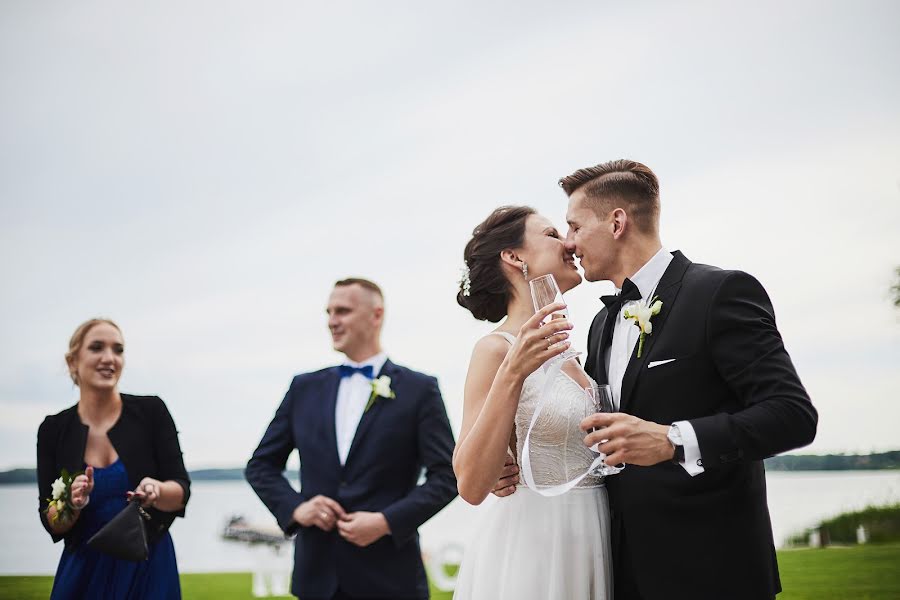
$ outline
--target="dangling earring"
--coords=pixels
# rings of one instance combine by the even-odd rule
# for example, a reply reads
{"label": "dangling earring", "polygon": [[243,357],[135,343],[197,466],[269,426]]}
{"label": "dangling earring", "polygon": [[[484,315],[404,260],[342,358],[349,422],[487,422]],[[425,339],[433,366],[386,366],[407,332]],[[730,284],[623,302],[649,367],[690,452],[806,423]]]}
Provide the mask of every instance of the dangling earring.
{"label": "dangling earring", "polygon": [[521,270],[522,268],[523,275],[527,282],[528,278],[528,268],[527,264],[523,260]]}

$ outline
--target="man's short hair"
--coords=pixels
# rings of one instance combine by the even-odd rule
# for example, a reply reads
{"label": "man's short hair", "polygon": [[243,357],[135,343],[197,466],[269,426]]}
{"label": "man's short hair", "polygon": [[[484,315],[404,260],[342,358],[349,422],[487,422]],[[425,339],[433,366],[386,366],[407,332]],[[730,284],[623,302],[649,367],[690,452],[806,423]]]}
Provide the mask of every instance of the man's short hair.
{"label": "man's short hair", "polygon": [[375,283],[367,279],[361,278],[352,278],[352,277],[337,281],[334,285],[334,287],[342,287],[354,285],[358,285],[363,288],[376,294],[383,302],[384,296],[380,287]]}
{"label": "man's short hair", "polygon": [[559,184],[569,197],[578,190],[583,190],[588,205],[599,217],[605,217],[613,208],[622,207],[644,233],[657,232],[660,208],[658,179],[649,167],[636,161],[621,159],[598,164],[592,167],[580,169],[570,175],[560,179]]}

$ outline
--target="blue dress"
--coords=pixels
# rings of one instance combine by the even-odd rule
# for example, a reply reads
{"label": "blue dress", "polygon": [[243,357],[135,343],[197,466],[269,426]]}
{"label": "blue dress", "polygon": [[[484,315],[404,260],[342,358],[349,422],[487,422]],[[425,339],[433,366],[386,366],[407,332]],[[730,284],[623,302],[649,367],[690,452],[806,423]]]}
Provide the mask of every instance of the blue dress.
{"label": "blue dress", "polygon": [[131,490],[125,465],[119,459],[106,468],[94,468],[94,488],[88,505],[80,515],[81,543],[74,547],[64,549],[57,569],[50,600],[77,599],[117,600],[122,599],[181,599],[180,586],[173,542],[168,530],[158,542],[150,545],[148,560],[140,562],[117,559],[87,546],[86,541],[126,506],[126,492]]}

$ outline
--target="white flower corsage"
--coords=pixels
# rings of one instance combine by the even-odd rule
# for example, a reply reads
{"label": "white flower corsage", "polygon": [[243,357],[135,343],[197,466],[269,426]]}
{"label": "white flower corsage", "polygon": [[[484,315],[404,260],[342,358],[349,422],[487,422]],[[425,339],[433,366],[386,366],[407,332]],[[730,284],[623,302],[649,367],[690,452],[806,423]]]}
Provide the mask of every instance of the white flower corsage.
{"label": "white flower corsage", "polygon": [[379,397],[388,398],[395,398],[396,396],[394,392],[391,388],[391,378],[386,375],[382,375],[382,376],[371,381],[372,390],[367,404],[363,413],[367,412],[372,407]]}
{"label": "white flower corsage", "polygon": [[640,336],[637,357],[641,358],[645,337],[652,334],[652,317],[658,315],[662,307],[662,302],[657,299],[659,297],[654,297],[649,303],[643,300],[639,300],[624,310],[623,315],[625,319],[633,320],[635,324],[640,330]]}
{"label": "white flower corsage", "polygon": [[47,499],[48,505],[44,512],[49,515],[49,510],[52,506],[56,509],[55,514],[49,516],[53,524],[60,521],[67,522],[74,516],[75,507],[71,503],[71,486],[75,479],[81,472],[70,474],[66,469],[62,469],[60,477],[53,482],[51,488],[51,497]]}

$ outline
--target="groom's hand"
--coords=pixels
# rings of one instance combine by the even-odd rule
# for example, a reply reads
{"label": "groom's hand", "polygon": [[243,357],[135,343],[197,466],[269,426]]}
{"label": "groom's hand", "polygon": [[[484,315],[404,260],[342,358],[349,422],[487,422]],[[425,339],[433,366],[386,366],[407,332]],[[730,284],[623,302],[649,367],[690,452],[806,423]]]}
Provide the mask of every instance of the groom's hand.
{"label": "groom's hand", "polygon": [[673,459],[674,449],[667,436],[669,426],[646,421],[625,413],[597,413],[586,418],[580,423],[583,431],[596,430],[586,436],[584,443],[589,447],[600,442],[599,450],[607,455],[605,461],[609,466],[624,463],[642,466],[649,466]]}
{"label": "groom's hand", "polygon": [[519,481],[519,469],[511,455],[507,454],[506,459],[500,478],[493,488],[492,493],[498,497],[504,497],[513,494],[516,490],[516,485]]}
{"label": "groom's hand", "polygon": [[360,511],[347,514],[337,523],[338,531],[342,538],[360,547],[366,547],[386,535],[390,534],[390,526],[382,513],[377,513]]}

